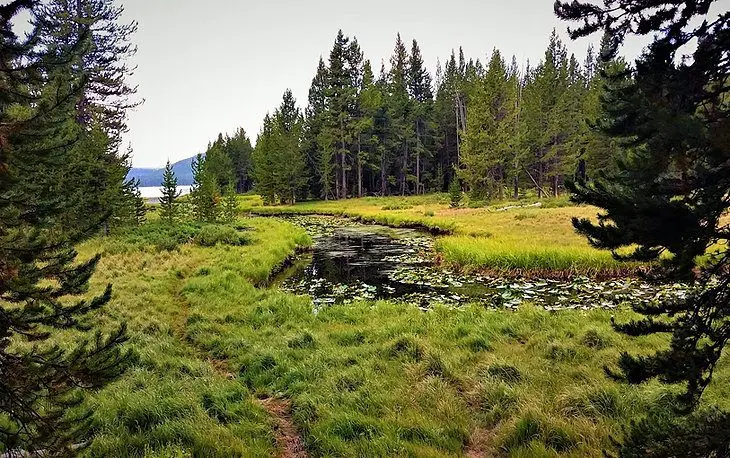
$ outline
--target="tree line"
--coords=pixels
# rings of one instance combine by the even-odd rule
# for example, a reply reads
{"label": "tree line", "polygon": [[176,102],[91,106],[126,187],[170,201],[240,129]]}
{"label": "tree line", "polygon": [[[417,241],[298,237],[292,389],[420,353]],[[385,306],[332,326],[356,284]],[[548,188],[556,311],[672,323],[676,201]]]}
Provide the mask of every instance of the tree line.
{"label": "tree line", "polygon": [[[495,48],[488,62],[466,58],[462,50],[453,52],[443,67],[439,61],[434,79],[426,68],[418,42],[414,39],[409,50],[399,34],[388,66],[383,62],[376,77],[370,61],[365,59],[357,39],[338,33],[327,61],[321,58],[310,88],[306,109],[300,110],[290,90],[286,91],[279,107],[265,117],[250,164],[253,184],[268,203],[290,203],[304,199],[339,199],[369,195],[408,195],[447,191],[455,180],[476,199],[503,197],[508,192],[515,197],[532,188],[540,197],[559,194],[570,176],[595,177],[611,168],[618,150],[612,139],[592,127],[602,116],[601,95],[608,80],[602,75],[624,73],[626,64],[619,58],[604,61],[591,46],[582,62],[568,52],[554,31],[542,60],[533,66],[528,61],[522,68],[513,56],[509,61]],[[601,48],[607,47],[609,37],[605,37]]]}

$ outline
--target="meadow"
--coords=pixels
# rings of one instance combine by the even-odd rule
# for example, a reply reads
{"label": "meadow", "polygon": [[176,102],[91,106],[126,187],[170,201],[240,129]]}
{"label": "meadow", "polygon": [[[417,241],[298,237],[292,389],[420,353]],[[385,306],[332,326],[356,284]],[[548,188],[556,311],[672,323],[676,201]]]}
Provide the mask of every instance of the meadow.
{"label": "meadow", "polygon": [[[266,284],[294,253],[312,243],[302,229],[275,218],[242,218],[229,227],[164,228],[154,221],[135,231],[92,240],[79,248],[82,256],[104,253],[97,274],[93,277],[92,293],[113,282],[114,299],[92,319],[108,329],[127,321],[137,361],[122,379],[90,397],[86,405],[94,410],[94,436],[84,455],[129,457],[338,456],[598,456],[615,448],[611,438],[621,440],[623,427],[652,409],[661,409],[674,389],[654,383],[632,387],[607,379],[602,368],[613,363],[622,351],[650,352],[667,343],[660,337],[632,339],[613,332],[610,319],[627,320],[633,315],[628,309],[546,312],[526,304],[515,312],[489,311],[474,305],[453,310],[442,306],[425,312],[411,305],[385,302],[334,305],[314,312],[309,298],[284,293]],[[730,408],[730,366],[725,357],[705,398],[706,402]],[[293,439],[304,445],[304,455],[286,454]],[[476,217],[456,230],[465,238],[476,226]]]}
{"label": "meadow", "polygon": [[486,205],[482,202],[467,202],[463,208],[450,208],[449,197],[443,193],[423,196],[350,199],[346,201],[328,201],[306,202],[290,206],[264,206],[258,196],[241,197],[241,210],[260,215],[297,214],[321,214],[351,217],[363,221],[398,227],[411,227],[422,228],[440,236],[435,248],[442,260],[453,268],[481,271],[502,275],[527,275],[545,277],[568,277],[579,275],[598,277],[610,277],[630,274],[642,266],[617,262],[610,253],[591,247],[585,238],[575,233],[571,223],[573,217],[595,219],[599,209],[594,207],[570,205],[566,197],[542,200],[526,198],[518,201],[504,201],[497,204]]}

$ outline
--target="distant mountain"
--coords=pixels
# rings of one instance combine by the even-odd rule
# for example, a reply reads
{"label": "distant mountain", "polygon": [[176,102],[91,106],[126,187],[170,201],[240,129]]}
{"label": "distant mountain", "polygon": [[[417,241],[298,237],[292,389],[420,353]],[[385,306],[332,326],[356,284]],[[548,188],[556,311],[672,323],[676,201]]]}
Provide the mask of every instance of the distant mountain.
{"label": "distant mountain", "polygon": [[[140,187],[152,187],[161,186],[163,179],[164,168],[155,169],[149,168],[132,168],[126,177],[129,179],[134,178],[140,180]],[[193,180],[192,173],[192,161],[196,158],[194,156],[172,164],[172,167],[178,181],[178,186],[187,186],[192,185]]]}

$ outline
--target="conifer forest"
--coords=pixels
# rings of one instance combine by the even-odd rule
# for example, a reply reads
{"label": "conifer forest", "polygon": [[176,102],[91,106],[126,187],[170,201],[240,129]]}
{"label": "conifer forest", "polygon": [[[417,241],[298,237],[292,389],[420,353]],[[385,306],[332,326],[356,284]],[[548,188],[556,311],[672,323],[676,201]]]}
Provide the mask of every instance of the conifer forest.
{"label": "conifer forest", "polygon": [[[463,40],[439,44],[453,50],[435,59],[418,43],[437,43],[451,33],[446,7],[419,5],[418,21],[384,33],[411,0],[373,19],[377,5],[362,5],[355,16],[361,36],[394,38],[388,56],[367,55],[368,44],[346,30],[353,14],[312,3],[300,18],[299,3],[211,1],[204,5],[133,0],[0,0],[0,458],[37,457],[726,457],[730,455],[730,10],[723,0],[573,0],[524,6],[548,26],[537,59],[519,58],[491,43],[505,24],[528,27],[509,5],[461,5]],[[333,33],[330,49],[311,50],[322,23]],[[299,93],[302,57],[309,60],[306,98]],[[288,27],[306,29],[294,43],[284,39]],[[262,121],[245,127],[233,110]],[[419,25],[445,27],[418,38]],[[199,108],[217,92],[214,112]],[[270,70],[285,61],[289,67],[284,76]]]}

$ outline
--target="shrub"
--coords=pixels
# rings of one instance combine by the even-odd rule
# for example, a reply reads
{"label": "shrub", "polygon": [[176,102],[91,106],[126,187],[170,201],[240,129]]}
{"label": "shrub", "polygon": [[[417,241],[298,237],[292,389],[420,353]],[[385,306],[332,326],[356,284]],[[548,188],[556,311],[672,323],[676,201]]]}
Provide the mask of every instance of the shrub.
{"label": "shrub", "polygon": [[610,339],[602,335],[598,330],[594,329],[588,329],[581,340],[584,346],[594,349],[598,350],[608,348],[611,344]]}
{"label": "shrub", "polygon": [[110,248],[120,244],[134,249],[141,250],[147,247],[153,247],[158,251],[173,251],[181,244],[187,243],[194,238],[199,229],[199,225],[188,223],[171,225],[160,222],[152,222],[137,226],[124,229],[113,237],[116,241],[109,244]]}
{"label": "shrub", "polygon": [[200,246],[211,247],[220,244],[239,246],[247,244],[250,242],[247,236],[239,232],[234,228],[230,226],[220,225],[207,225],[202,227],[195,237],[194,242]]}
{"label": "shrub", "polygon": [[461,202],[463,195],[461,187],[460,180],[456,177],[453,178],[449,187],[449,192],[450,204],[451,208],[460,208]]}
{"label": "shrub", "polygon": [[515,220],[520,221],[528,219],[535,219],[537,215],[524,212],[515,215]]}
{"label": "shrub", "polygon": [[406,210],[411,209],[414,207],[412,205],[404,204],[390,204],[392,205],[387,205],[382,207],[382,210],[386,211],[389,210]]}

